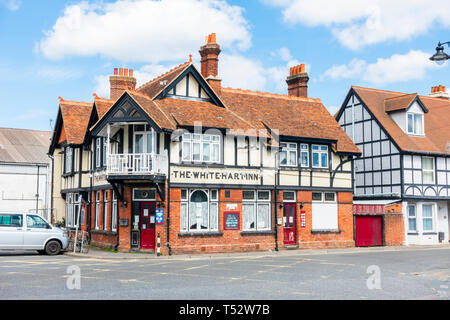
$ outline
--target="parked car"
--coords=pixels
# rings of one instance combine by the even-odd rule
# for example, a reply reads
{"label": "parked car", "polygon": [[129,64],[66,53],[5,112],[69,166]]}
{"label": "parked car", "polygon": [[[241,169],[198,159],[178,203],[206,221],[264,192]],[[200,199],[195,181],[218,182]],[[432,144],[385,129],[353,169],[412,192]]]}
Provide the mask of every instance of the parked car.
{"label": "parked car", "polygon": [[35,214],[17,213],[0,213],[0,249],[17,250],[36,250],[41,254],[56,255],[67,249],[69,242],[69,238],[67,232],[60,228],[53,226],[40,216]]}

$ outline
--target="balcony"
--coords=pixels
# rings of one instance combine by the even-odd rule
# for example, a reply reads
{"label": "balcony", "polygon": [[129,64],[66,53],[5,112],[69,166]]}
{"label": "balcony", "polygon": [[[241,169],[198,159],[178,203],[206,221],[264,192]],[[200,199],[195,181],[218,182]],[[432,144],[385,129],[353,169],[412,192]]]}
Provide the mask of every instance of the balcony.
{"label": "balcony", "polygon": [[147,153],[125,154],[110,154],[107,158],[107,175],[156,175],[161,176],[168,175],[168,160],[167,149],[162,155]]}

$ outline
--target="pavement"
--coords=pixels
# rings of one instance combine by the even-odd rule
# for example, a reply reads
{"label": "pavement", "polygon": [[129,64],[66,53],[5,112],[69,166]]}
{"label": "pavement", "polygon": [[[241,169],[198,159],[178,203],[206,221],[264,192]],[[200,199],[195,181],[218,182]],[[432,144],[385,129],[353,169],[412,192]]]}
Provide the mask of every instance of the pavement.
{"label": "pavement", "polygon": [[148,300],[215,300],[219,299],[232,300],[277,300],[346,299],[369,300],[412,299],[429,300],[450,300],[450,245],[435,246],[386,247],[314,250],[289,250],[277,252],[255,252],[242,254],[180,255],[157,257],[151,254],[116,253],[93,249],[86,255],[68,253],[57,256],[43,256],[33,252],[0,252],[0,300],[9,299],[34,300],[108,300],[112,299],[127,300],[131,299]]}
{"label": "pavement", "polygon": [[398,246],[370,247],[339,248],[331,249],[298,249],[296,250],[264,251],[224,253],[204,254],[178,254],[169,256],[165,255],[158,256],[153,253],[131,252],[114,252],[91,246],[88,253],[81,253],[65,252],[64,255],[80,258],[103,259],[128,259],[135,260],[143,259],[174,260],[197,259],[205,259],[231,257],[238,258],[260,256],[258,257],[271,256],[293,256],[312,255],[335,254],[346,254],[359,253],[382,252],[404,251],[415,250],[436,250],[450,248],[450,243],[435,245],[420,245]]}

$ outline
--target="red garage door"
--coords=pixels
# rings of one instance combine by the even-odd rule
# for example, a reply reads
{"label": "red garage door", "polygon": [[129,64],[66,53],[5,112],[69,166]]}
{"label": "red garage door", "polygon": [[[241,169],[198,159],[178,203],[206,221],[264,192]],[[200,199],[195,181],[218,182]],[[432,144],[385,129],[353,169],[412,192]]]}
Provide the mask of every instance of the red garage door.
{"label": "red garage door", "polygon": [[383,246],[382,237],[382,216],[355,216],[356,232],[356,246]]}

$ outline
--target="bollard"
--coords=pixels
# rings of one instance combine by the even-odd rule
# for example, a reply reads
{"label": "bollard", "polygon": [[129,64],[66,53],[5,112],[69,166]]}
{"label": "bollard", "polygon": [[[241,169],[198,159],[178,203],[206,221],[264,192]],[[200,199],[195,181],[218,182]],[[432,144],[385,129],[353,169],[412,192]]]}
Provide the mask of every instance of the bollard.
{"label": "bollard", "polygon": [[157,255],[159,258],[160,254],[160,232],[158,232],[157,239]]}

